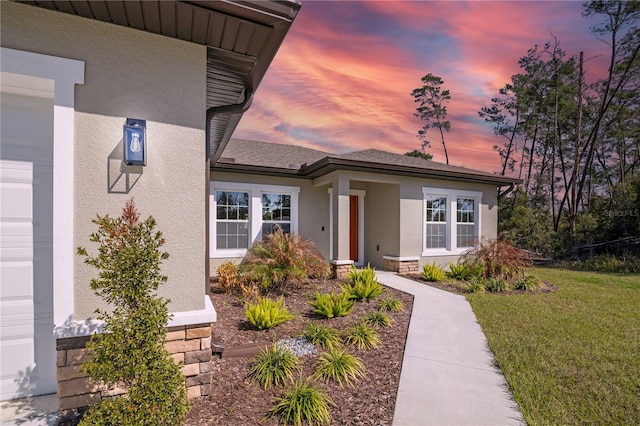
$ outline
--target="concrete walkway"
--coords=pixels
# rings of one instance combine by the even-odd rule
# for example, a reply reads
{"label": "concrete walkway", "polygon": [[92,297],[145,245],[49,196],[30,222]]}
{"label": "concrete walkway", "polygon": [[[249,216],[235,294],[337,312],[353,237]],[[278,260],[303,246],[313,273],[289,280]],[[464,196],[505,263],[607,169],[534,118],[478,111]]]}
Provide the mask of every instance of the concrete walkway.
{"label": "concrete walkway", "polygon": [[489,348],[485,337],[467,300],[462,296],[436,289],[399,276],[390,272],[376,271],[378,280],[385,285],[414,295],[413,309],[406,344],[393,422],[394,426],[449,425],[521,425],[526,424],[509,391],[502,373],[494,365],[494,358]]}

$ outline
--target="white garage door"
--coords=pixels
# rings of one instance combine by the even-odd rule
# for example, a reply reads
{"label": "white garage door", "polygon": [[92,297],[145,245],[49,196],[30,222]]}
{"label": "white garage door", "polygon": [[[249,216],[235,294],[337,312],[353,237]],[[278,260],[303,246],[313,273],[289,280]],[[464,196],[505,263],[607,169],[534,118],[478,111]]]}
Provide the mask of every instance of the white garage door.
{"label": "white garage door", "polygon": [[53,186],[52,182],[53,150],[53,100],[49,98],[3,92],[1,97],[0,202],[0,332],[1,400],[56,392],[55,365],[55,341],[53,335],[53,261],[52,238]]}

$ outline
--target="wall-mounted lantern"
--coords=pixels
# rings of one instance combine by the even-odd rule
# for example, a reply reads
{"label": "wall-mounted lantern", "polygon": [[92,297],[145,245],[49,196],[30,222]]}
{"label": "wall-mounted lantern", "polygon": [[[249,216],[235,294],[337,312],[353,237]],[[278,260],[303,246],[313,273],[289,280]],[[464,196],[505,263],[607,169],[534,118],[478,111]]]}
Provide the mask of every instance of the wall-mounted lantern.
{"label": "wall-mounted lantern", "polygon": [[146,120],[135,119],[127,118],[124,127],[123,125],[124,134],[123,138],[124,152],[124,161],[126,165],[146,166]]}

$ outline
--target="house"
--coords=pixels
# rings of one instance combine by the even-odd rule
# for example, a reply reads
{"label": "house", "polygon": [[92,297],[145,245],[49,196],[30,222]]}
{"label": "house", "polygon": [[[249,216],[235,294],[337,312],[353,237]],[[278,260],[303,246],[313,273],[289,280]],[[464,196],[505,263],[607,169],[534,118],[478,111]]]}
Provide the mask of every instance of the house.
{"label": "house", "polygon": [[372,149],[352,152],[338,155],[297,146],[232,139],[212,168],[210,190],[210,231],[209,239],[212,270],[224,261],[240,261],[249,246],[278,224],[286,231],[295,232],[312,241],[332,265],[336,275],[343,275],[353,265],[370,264],[376,268],[402,272],[417,271],[423,264],[434,262],[443,265],[455,261],[479,239],[495,237],[497,232],[497,204],[499,189],[506,186],[512,188],[517,180],[484,172]]}
{"label": "house", "polygon": [[1,45],[2,135],[0,155],[1,231],[0,357],[2,361],[0,384],[3,400],[58,392],[60,410],[75,409],[103,397],[106,391],[83,376],[78,367],[86,356],[85,342],[101,325],[92,320],[95,310],[106,306],[89,288],[89,281],[97,272],[75,255],[77,245],[91,247],[88,236],[97,229],[91,221],[97,214],[118,216],[127,199],[133,198],[143,216],[153,215],[167,242],[164,249],[171,254],[161,270],[170,278],[159,293],[171,300],[169,308],[173,313],[167,346],[176,361],[183,361],[189,397],[209,394],[210,326],[217,314],[205,292],[209,278],[208,201],[210,162],[216,162],[253,96],[301,6],[297,1],[97,1],[91,1],[1,2]]}

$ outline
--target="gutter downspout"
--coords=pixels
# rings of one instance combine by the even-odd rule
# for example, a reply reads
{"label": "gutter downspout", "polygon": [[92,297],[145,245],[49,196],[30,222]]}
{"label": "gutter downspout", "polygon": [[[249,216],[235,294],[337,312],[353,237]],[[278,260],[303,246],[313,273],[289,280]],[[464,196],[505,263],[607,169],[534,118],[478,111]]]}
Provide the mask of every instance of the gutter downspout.
{"label": "gutter downspout", "polygon": [[[501,192],[498,193],[498,200],[499,200],[511,192],[512,192],[515,187],[515,183],[511,183],[507,189],[505,191]],[[500,187],[502,187],[501,185]]]}
{"label": "gutter downspout", "polygon": [[210,163],[211,159],[211,140],[210,142],[211,132],[210,128],[212,120],[218,115],[223,114],[237,114],[246,112],[251,105],[254,91],[246,86],[244,100],[240,103],[211,107],[206,110],[206,126],[205,130],[206,146],[205,175],[205,294],[208,295],[210,291],[209,285],[210,277],[210,243],[209,239],[210,231],[210,179],[211,167]]}

